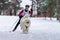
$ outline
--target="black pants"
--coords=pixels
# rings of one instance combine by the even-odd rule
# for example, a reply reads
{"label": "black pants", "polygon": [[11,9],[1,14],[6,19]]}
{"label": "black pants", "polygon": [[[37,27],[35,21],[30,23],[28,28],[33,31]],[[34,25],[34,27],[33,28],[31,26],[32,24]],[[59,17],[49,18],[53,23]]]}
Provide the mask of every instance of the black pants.
{"label": "black pants", "polygon": [[15,31],[20,23],[20,21],[23,16],[19,16],[19,20],[16,25],[15,28],[11,31]]}

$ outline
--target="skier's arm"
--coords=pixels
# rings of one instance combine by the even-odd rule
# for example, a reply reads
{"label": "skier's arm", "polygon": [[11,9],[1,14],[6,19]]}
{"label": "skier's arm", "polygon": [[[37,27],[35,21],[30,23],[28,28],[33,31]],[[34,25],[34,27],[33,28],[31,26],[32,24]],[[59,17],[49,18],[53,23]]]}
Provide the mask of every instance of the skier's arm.
{"label": "skier's arm", "polygon": [[31,17],[32,17],[33,11],[32,7],[29,12]]}
{"label": "skier's arm", "polygon": [[21,10],[18,15],[18,16],[22,16],[21,15],[23,11],[24,10]]}

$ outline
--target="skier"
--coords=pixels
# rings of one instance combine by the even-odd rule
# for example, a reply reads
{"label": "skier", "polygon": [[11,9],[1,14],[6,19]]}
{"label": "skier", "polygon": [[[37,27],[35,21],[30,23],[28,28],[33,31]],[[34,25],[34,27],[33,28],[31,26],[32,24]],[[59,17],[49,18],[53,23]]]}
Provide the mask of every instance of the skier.
{"label": "skier", "polygon": [[19,16],[19,20],[15,27],[12,31],[14,32],[17,28],[20,23],[21,18],[26,14],[29,13],[31,17],[33,12],[32,7],[30,11],[29,8],[31,6],[27,5],[26,5],[24,10],[21,10],[18,16]]}

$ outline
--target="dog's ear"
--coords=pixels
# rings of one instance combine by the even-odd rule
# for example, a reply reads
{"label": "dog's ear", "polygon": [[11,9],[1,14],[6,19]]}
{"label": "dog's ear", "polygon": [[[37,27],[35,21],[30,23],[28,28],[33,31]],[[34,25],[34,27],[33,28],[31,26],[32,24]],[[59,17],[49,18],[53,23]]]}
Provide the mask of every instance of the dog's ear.
{"label": "dog's ear", "polygon": [[29,14],[25,14],[24,18],[28,18],[30,15]]}

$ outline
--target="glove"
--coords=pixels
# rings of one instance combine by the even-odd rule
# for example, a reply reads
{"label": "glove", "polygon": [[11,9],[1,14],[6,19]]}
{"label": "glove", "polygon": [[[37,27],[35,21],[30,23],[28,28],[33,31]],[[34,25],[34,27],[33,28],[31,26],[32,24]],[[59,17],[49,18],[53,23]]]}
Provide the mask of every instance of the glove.
{"label": "glove", "polygon": [[33,11],[32,7],[30,10]]}

